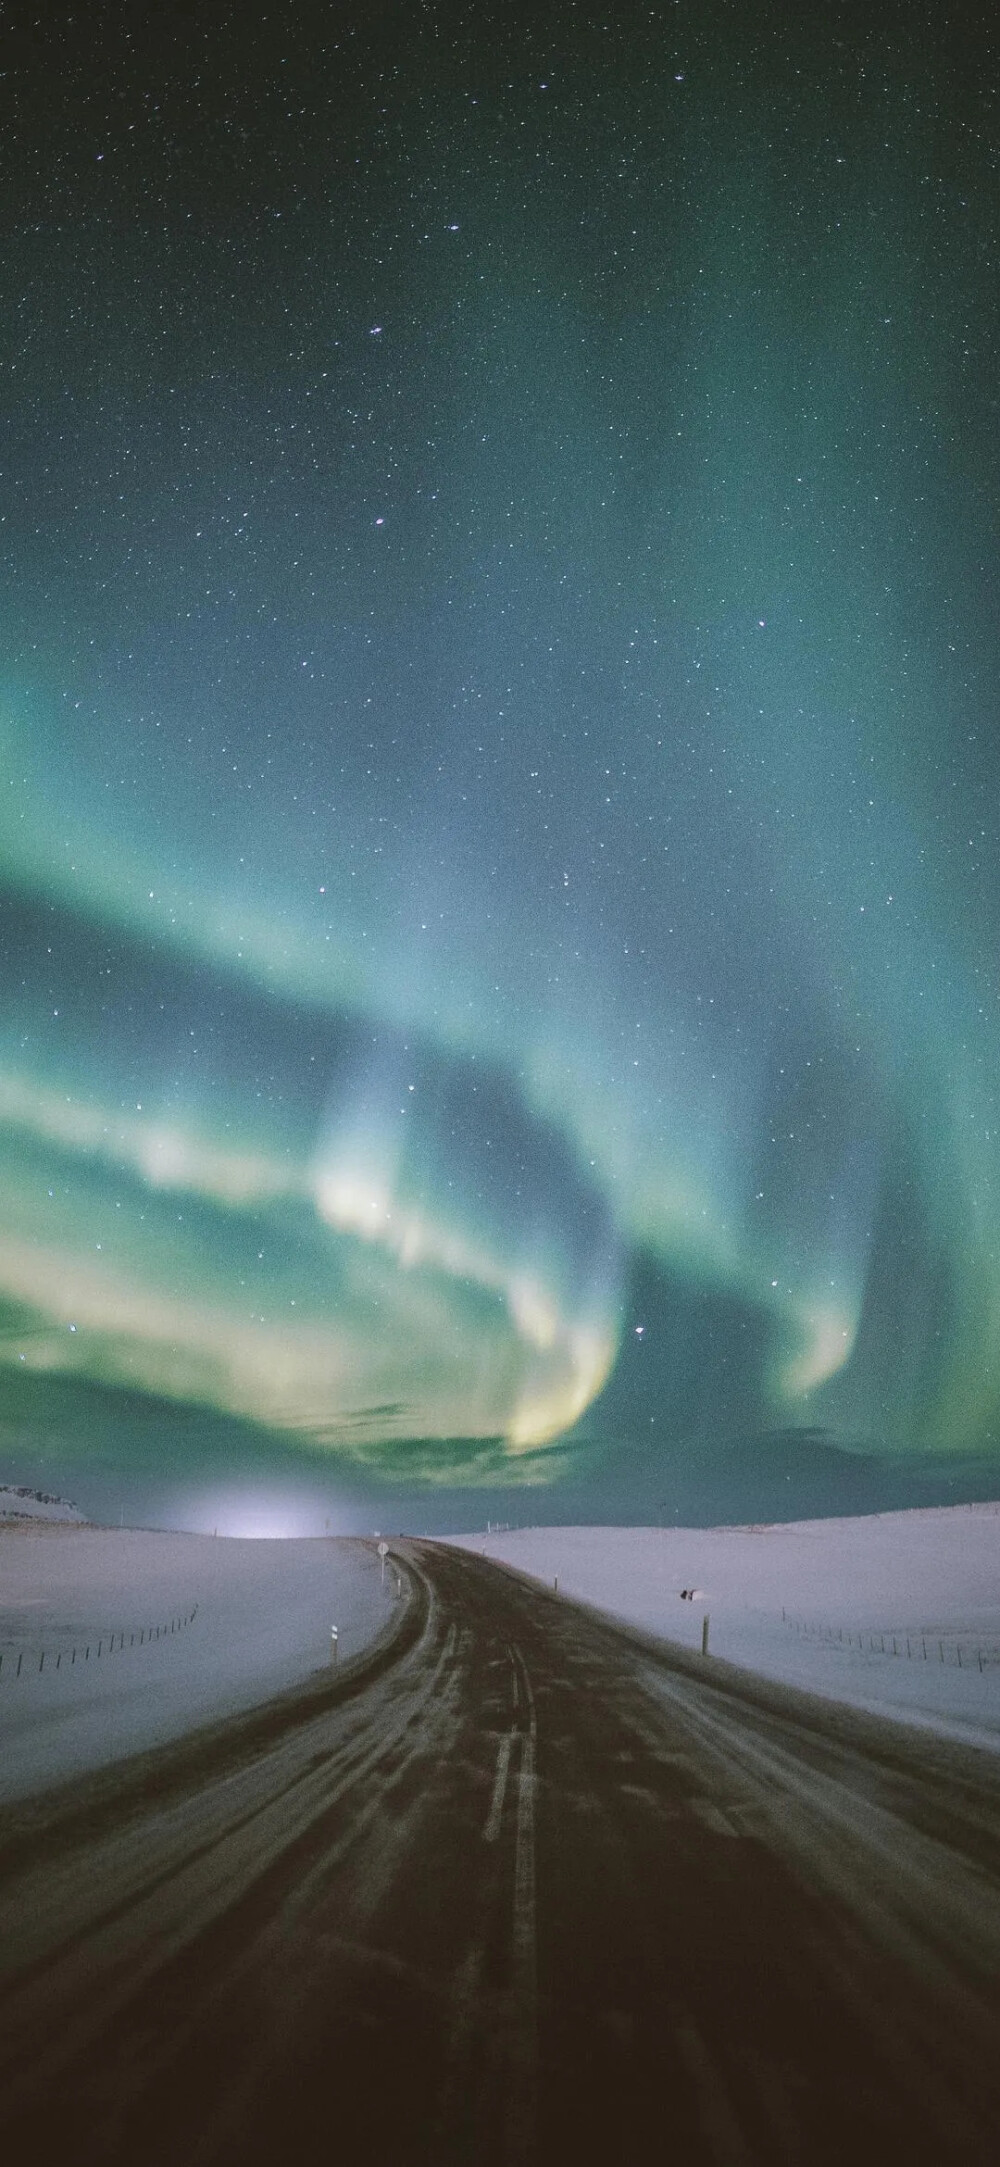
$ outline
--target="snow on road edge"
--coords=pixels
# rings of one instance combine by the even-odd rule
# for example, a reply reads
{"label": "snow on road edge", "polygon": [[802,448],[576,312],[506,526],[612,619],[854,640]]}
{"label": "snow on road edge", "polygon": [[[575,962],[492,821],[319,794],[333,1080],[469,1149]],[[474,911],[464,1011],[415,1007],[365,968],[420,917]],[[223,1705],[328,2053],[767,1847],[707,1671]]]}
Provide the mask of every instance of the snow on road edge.
{"label": "snow on road edge", "polygon": [[716,1529],[547,1527],[463,1535],[455,1543],[515,1567],[661,1638],[699,1650],[705,1614],[710,1615],[709,1653],[782,1682],[974,1743],[1000,1750],[1000,1503],[797,1523]]}

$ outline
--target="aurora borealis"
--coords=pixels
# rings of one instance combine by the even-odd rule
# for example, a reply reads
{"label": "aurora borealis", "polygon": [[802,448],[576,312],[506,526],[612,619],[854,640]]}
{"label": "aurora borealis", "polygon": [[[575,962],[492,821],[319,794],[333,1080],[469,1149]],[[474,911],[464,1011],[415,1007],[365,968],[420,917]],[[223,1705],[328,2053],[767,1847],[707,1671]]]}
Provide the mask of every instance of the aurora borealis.
{"label": "aurora borealis", "polygon": [[[31,1474],[38,1437],[82,1497],[103,1456],[94,1404],[177,1409],[175,1438],[215,1422],[237,1473],[243,1433],[272,1467],[437,1498],[531,1488],[533,1517],[587,1505],[627,1520],[702,1471],[707,1511],[754,1510],[754,1467],[774,1469],[789,1510],[809,1496],[810,1465],[890,1470],[896,1499],[995,1486],[1000,1418],[997,265],[1000,230],[996,41],[972,8],[679,4],[636,7],[420,6],[52,10],[10,25],[4,54],[0,730],[0,1428],[13,1475]],[[168,1485],[175,1445],[137,1472]]]}

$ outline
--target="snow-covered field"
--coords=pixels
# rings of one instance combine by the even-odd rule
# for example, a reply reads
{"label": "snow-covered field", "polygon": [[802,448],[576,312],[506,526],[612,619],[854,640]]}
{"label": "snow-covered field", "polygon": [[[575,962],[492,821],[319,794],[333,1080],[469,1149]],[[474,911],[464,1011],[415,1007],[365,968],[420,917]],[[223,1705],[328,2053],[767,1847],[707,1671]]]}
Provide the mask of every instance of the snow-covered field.
{"label": "snow-covered field", "polygon": [[250,1540],[40,1523],[0,1526],[0,1798],[4,1801],[177,1736],[191,1727],[236,1712],[302,1680],[330,1661],[331,1625],[338,1627],[338,1659],[344,1661],[375,1637],[391,1616],[396,1584],[390,1570],[383,1590],[374,1549],[352,1539]]}
{"label": "snow-covered field", "polygon": [[[457,1538],[463,1546],[502,1560],[659,1636],[698,1650],[706,1611],[710,1615],[709,1654],[836,1699],[1000,1749],[1000,1503],[781,1525],[716,1529],[539,1528]],[[700,1591],[694,1602],[680,1599],[684,1588]]]}
{"label": "snow-covered field", "polygon": [[[0,1799],[12,1799],[247,1707],[323,1668],[329,1661],[331,1625],[337,1624],[339,1656],[344,1661],[375,1637],[392,1615],[396,1584],[390,1571],[384,1591],[373,1547],[348,1538],[261,1541],[86,1527],[40,1519],[0,1525]],[[710,1654],[837,1699],[1000,1749],[1000,1504],[783,1525],[708,1529],[539,1528],[457,1538],[464,1546],[506,1562],[661,1637],[698,1649],[707,1612]],[[699,1591],[694,1601],[681,1600],[682,1587]]]}

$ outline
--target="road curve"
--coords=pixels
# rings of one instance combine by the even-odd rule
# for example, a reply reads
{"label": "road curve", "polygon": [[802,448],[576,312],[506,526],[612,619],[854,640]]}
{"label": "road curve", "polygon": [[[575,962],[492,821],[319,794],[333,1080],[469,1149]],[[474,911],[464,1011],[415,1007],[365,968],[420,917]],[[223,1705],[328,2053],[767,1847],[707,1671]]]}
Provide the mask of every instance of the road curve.
{"label": "road curve", "polygon": [[377,2155],[426,2167],[572,2167],[694,2158],[723,2167],[843,2167],[843,2162],[993,2163],[1000,2154],[1000,1768],[991,1757],[871,1720],[646,1640],[484,1559],[432,1544],[394,1545],[409,1580],[408,1622],[391,1659],[87,1786],[0,1816],[0,2126],[12,2159],[120,2167],[309,2167]]}

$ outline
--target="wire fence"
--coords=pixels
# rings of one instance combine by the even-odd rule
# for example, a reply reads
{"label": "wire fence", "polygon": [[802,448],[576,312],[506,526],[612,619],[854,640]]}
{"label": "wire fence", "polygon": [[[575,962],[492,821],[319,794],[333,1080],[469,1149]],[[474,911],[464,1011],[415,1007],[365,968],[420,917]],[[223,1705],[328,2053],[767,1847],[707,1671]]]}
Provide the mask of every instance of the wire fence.
{"label": "wire fence", "polygon": [[1000,1643],[987,1644],[972,1636],[921,1630],[864,1630],[826,1625],[789,1616],[783,1609],[782,1621],[802,1638],[863,1653],[939,1664],[982,1673],[987,1669],[1000,1664]]}
{"label": "wire fence", "polygon": [[185,1629],[193,1623],[198,1607],[197,1602],[189,1612],[177,1614],[162,1624],[134,1629],[99,1633],[90,1639],[56,1648],[0,1650],[0,1683],[8,1682],[23,1675],[35,1675],[80,1665],[151,1645]]}

